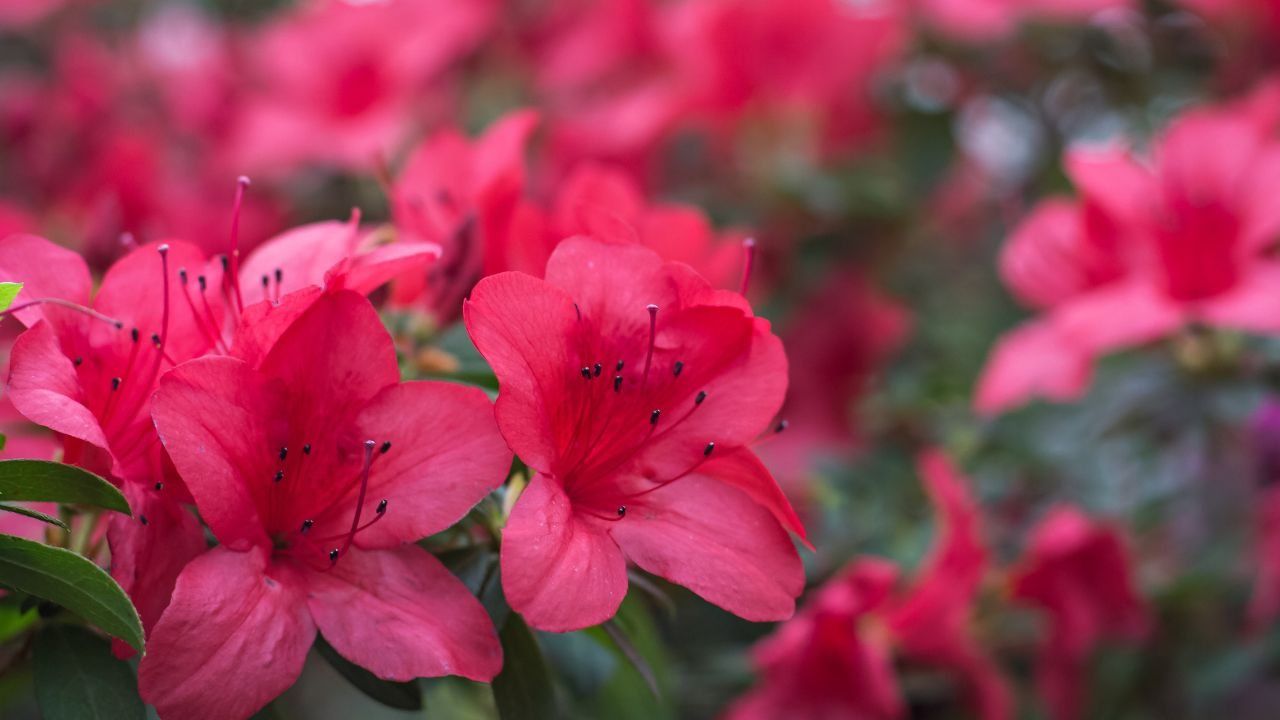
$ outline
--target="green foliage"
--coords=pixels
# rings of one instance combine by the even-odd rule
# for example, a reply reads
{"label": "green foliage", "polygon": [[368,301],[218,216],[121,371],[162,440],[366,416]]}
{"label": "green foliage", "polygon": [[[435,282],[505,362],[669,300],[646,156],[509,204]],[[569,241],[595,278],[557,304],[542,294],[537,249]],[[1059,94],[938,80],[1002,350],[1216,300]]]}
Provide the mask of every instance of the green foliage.
{"label": "green foliage", "polygon": [[353,663],[340,655],[322,636],[317,636],[316,647],[318,653],[353,686],[369,697],[388,707],[410,711],[420,710],[423,706],[421,690],[415,682],[396,682],[381,679],[362,667]]}
{"label": "green foliage", "polygon": [[121,639],[137,650],[142,651],[144,640],[142,626],[136,610],[125,593],[106,572],[87,559],[70,551],[15,537],[0,535],[0,584],[47,600],[67,608],[113,636]]}
{"label": "green foliage", "polygon": [[536,638],[518,614],[510,612],[500,634],[504,657],[504,668],[491,685],[499,716],[503,720],[540,720],[559,716],[551,672]]}
{"label": "green foliage", "polygon": [[109,642],[82,627],[56,623],[43,629],[35,639],[33,661],[36,693],[42,714],[46,720],[140,720],[146,717],[145,707],[138,694],[135,674],[129,664],[112,656]]}
{"label": "green foliage", "polygon": [[0,461],[0,501],[8,502],[21,501],[40,501],[87,505],[123,513],[127,515],[131,514],[128,503],[119,490],[105,480],[94,474],[77,467],[48,461],[19,459]]}

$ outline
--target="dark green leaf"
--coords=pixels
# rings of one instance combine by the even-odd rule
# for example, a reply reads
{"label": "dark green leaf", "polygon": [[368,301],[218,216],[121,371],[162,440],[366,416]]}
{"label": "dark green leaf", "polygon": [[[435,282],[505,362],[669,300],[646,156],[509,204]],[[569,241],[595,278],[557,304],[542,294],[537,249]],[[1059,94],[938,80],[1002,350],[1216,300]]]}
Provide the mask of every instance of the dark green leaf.
{"label": "dark green leaf", "polygon": [[8,512],[39,520],[43,522],[55,525],[70,533],[70,527],[60,519],[25,507],[12,505],[0,504],[0,512]]}
{"label": "dark green leaf", "polygon": [[605,622],[602,626],[605,632],[622,654],[637,671],[656,698],[661,698],[661,693],[657,683],[656,676],[648,662],[630,640],[619,624],[611,620]]}
{"label": "dark green leaf", "polygon": [[504,655],[504,666],[502,672],[492,681],[492,689],[499,716],[503,720],[537,720],[558,717],[551,674],[535,637],[518,614],[510,612],[500,634]]}
{"label": "dark green leaf", "polygon": [[26,597],[10,593],[0,600],[0,643],[7,642],[29,628],[38,620],[39,616],[34,607],[26,604]]}
{"label": "dark green leaf", "polygon": [[618,658],[614,648],[609,646],[607,638],[598,638],[587,632],[538,633],[538,637],[547,657],[556,669],[557,676],[564,679],[574,694],[579,697],[588,698],[598,693],[601,687],[612,678],[622,661]]}
{"label": "dark green leaf", "polygon": [[146,717],[144,705],[138,694],[136,678],[130,664],[113,657],[108,641],[79,626],[56,624],[47,627],[36,637],[33,662],[36,694],[43,716],[48,720],[139,720]]}
{"label": "dark green leaf", "polygon": [[0,451],[3,451],[5,447],[7,440],[7,436],[0,432]]}
{"label": "dark green leaf", "polygon": [[84,504],[130,514],[129,504],[119,490],[100,477],[77,467],[53,462],[37,460],[2,460],[0,464],[0,501],[44,501],[71,504]]}
{"label": "dark green leaf", "polygon": [[7,310],[12,304],[14,300],[23,287],[23,283],[7,282],[0,282],[0,312]]}
{"label": "dark green leaf", "polygon": [[415,682],[396,682],[384,680],[375,676],[367,670],[349,661],[334,649],[322,636],[317,636],[316,648],[320,655],[351,684],[367,696],[386,706],[402,710],[414,711],[423,708],[421,690]]}
{"label": "dark green leaf", "polygon": [[124,592],[106,572],[85,558],[62,548],[53,547],[11,536],[0,535],[0,584],[56,603],[79,615],[111,635],[120,638],[140,652],[143,648],[143,632],[137,612]]}

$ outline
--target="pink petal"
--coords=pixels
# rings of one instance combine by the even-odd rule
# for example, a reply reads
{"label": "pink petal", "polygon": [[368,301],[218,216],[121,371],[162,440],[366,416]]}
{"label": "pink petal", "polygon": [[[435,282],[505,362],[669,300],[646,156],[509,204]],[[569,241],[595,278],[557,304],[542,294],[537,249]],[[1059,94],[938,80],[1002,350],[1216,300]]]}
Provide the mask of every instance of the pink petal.
{"label": "pink petal", "polygon": [[1060,306],[1055,322],[1065,337],[1078,351],[1096,355],[1137,346],[1165,337],[1182,325],[1185,319],[1184,309],[1168,299],[1151,285],[1140,280],[1134,280],[1105,286],[1070,300]]}
{"label": "pink petal", "polygon": [[[281,447],[286,426],[280,411],[284,404],[279,386],[272,386],[246,364],[233,358],[211,357],[191,361],[171,370],[162,378],[153,399],[152,414],[161,439],[196,502],[202,517],[221,542],[239,550],[251,545],[269,545],[259,508],[266,508],[268,487],[277,468],[272,448]],[[259,477],[261,484],[250,482]]]}
{"label": "pink petal", "polygon": [[800,559],[787,533],[770,513],[739,491],[698,472],[630,502],[624,518],[610,524],[609,532],[630,559],[645,570],[691,589],[706,600],[751,621],[773,621],[787,619],[794,613],[795,599],[803,589],[804,577]]}
{"label": "pink petal", "polygon": [[422,677],[457,675],[487,683],[502,669],[502,651],[488,614],[462,583],[428,552],[412,544],[397,549],[372,551],[352,550],[329,571],[307,573],[307,605],[321,633],[343,656],[386,680],[404,681]]}
{"label": "pink petal", "polygon": [[504,530],[501,563],[503,588],[511,607],[521,614],[532,627],[557,632],[576,630],[601,623],[615,614],[627,591],[626,567],[622,552],[600,525],[575,515],[568,498],[555,480],[537,473],[518,499]]}
{"label": "pink petal", "polygon": [[699,467],[698,472],[743,492],[754,502],[770,512],[782,527],[795,534],[808,545],[805,529],[794,509],[768,469],[751,450],[744,448],[716,456]]}
{"label": "pink petal", "polygon": [[[364,517],[372,517],[373,506],[384,499],[388,501],[387,512],[376,524],[356,535],[356,544],[363,548],[387,548],[426,537],[452,526],[492,490],[504,483],[513,456],[498,431],[491,402],[482,390],[451,383],[419,381],[387,387],[357,417],[358,435],[393,444],[386,455],[378,457],[371,472]],[[336,504],[345,511],[338,518],[316,518],[318,532],[327,521],[342,530],[349,528],[356,501],[353,494],[351,501]]]}
{"label": "pink petal", "polygon": [[40,322],[25,332],[14,342],[10,357],[8,392],[14,407],[32,422],[106,450],[108,443],[97,418],[85,404],[86,400],[72,361],[64,355],[52,328],[47,322]]}
{"label": "pink petal", "polygon": [[304,587],[290,569],[268,568],[265,550],[236,552],[219,546],[190,563],[178,578],[171,602],[151,636],[139,669],[139,689],[144,700],[155,706],[162,717],[196,720],[239,720],[250,716],[293,684],[300,672],[315,635],[315,626],[307,609]]}
{"label": "pink petal", "polygon": [[[83,305],[88,305],[92,285],[88,268],[83,259],[75,252],[33,235],[13,235],[0,240],[0,281],[25,283],[16,305],[40,298],[59,298]],[[24,325],[31,326],[44,316],[49,306],[38,305],[14,314]]]}
{"label": "pink petal", "polygon": [[477,284],[463,310],[464,322],[472,340],[498,376],[501,387],[495,410],[498,423],[510,447],[531,467],[544,472],[550,471],[558,452],[551,425],[559,401],[569,394],[564,384],[570,379],[564,369],[573,367],[575,360],[563,339],[572,334],[576,321],[573,299],[560,289],[525,274],[510,272],[484,278]]}
{"label": "pink petal", "polygon": [[1050,319],[1032,320],[1008,332],[998,340],[979,379],[974,402],[975,409],[985,415],[993,415],[1017,407],[1038,396],[1060,402],[1078,399],[1085,393],[1092,379],[1092,358],[1061,332]]}
{"label": "pink petal", "polygon": [[[167,606],[177,578],[187,564],[207,549],[203,528],[194,515],[175,501],[171,494],[131,482],[125,484],[124,491],[129,500],[133,513],[133,517],[111,514],[107,535],[111,556],[111,575],[129,595],[140,615],[145,630],[149,635]],[[130,657],[133,649],[117,641],[115,648],[119,656]]]}

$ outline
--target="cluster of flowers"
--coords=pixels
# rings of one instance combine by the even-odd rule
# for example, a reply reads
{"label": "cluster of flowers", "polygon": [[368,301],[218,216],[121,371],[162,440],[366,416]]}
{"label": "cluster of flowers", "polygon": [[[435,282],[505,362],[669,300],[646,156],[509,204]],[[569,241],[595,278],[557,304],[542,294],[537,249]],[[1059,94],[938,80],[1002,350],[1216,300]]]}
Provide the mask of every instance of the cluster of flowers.
{"label": "cluster of flowers", "polygon": [[[1012,563],[992,552],[971,483],[940,449],[921,452],[917,467],[937,517],[933,553],[912,573],[880,557],[837,558],[803,600],[812,467],[824,458],[850,459],[860,444],[850,409],[884,359],[903,343],[911,320],[858,269],[838,268],[801,295],[779,334],[751,307],[797,258],[786,227],[719,228],[700,207],[660,199],[664,166],[692,135],[704,141],[709,170],[687,169],[738,189],[743,152],[825,166],[856,155],[889,136],[876,84],[894,71],[917,93],[970,93],[938,66],[907,62],[920,34],[962,44],[1004,39],[1027,21],[1128,23],[1138,0],[603,0],[557,0],[513,18],[498,0],[299,3],[254,25],[215,22],[190,5],[161,5],[123,37],[87,31],[96,0],[0,1],[0,28],[55,37],[45,69],[0,71],[0,179],[0,280],[25,283],[18,303],[3,314],[8,367],[0,413],[9,457],[57,458],[100,474],[122,488],[134,515],[110,517],[105,532],[111,574],[135,602],[148,638],[138,673],[141,696],[167,718],[248,718],[292,685],[319,634],[342,656],[388,681],[454,675],[489,682],[503,667],[502,645],[482,603],[419,541],[458,526],[492,492],[506,500],[497,537],[504,599],[533,629],[564,633],[609,621],[627,596],[633,565],[749,621],[787,621],[755,648],[758,684],[727,709],[730,718],[907,716],[901,666],[939,670],[984,720],[1012,718],[1015,694],[979,608],[987,596],[1043,614],[1034,669],[1041,702],[1060,720],[1083,715],[1090,657],[1102,642],[1145,638],[1154,623],[1122,525],[1063,502],[1045,512]],[[1002,249],[998,268],[1008,290],[1035,313],[994,346],[973,396],[973,410],[988,419],[1037,399],[1079,401],[1100,357],[1206,328],[1280,335],[1280,200],[1280,84],[1265,82],[1234,102],[1182,110],[1152,142],[1068,147],[1062,161],[1077,197],[1043,199],[1019,220]],[[402,381],[402,365],[430,366],[385,328],[385,316],[412,316],[437,335],[458,324],[497,377],[498,393],[438,380]],[[386,201],[387,224],[363,217],[298,225],[317,165],[376,183]],[[1280,13],[1270,0],[1176,1],[1263,54],[1280,34]],[[1265,492],[1251,621],[1261,627],[1280,611],[1280,489]],[[474,137],[458,129],[474,100],[473,74],[494,86],[517,85],[529,107],[500,116]],[[993,185],[990,168],[942,190]],[[1259,419],[1260,432],[1276,435],[1280,410]]]}

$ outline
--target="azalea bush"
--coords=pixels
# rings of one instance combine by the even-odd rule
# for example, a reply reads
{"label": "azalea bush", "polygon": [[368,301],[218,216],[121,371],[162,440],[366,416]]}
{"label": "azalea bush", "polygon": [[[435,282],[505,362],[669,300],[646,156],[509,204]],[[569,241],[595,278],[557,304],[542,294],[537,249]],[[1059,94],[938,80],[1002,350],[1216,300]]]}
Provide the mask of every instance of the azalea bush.
{"label": "azalea bush", "polygon": [[399,718],[1048,718],[1272,718],[1280,701],[1280,194],[1280,6],[1266,0],[705,0],[0,0],[0,716],[18,718]]}

